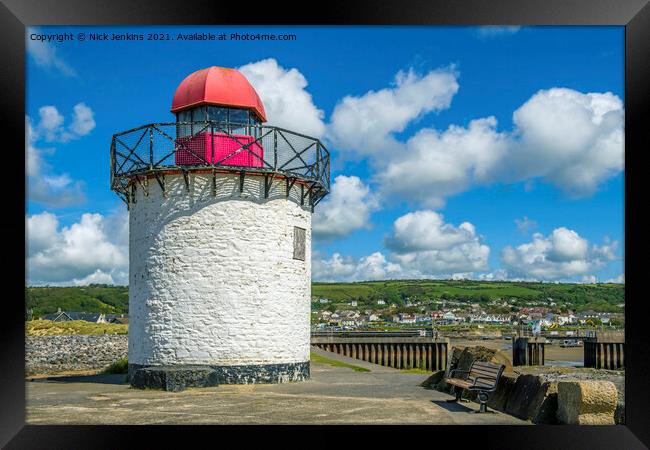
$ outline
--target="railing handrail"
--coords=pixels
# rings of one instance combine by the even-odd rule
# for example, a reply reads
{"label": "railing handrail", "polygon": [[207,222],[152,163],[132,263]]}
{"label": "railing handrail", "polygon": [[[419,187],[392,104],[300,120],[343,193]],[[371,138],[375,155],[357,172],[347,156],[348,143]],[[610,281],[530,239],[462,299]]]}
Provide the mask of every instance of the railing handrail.
{"label": "railing handrail", "polygon": [[[150,123],[113,134],[110,147],[111,188],[122,196],[129,196],[125,188],[141,175],[171,170],[193,171],[209,168],[261,174],[277,174],[291,179],[307,181],[307,193],[314,207],[330,190],[330,153],[319,139],[277,126],[226,121],[200,120]],[[205,133],[225,133],[235,146],[240,146],[226,155],[222,154],[216,157],[213,140],[211,155],[189,143],[189,139]],[[238,165],[234,160],[246,154],[255,161],[254,165]],[[191,161],[186,164],[178,159],[179,150]],[[243,135],[251,138],[241,139],[240,129],[245,130]],[[264,140],[272,134],[272,142]],[[256,147],[263,149],[263,153],[257,152]],[[167,147],[171,141],[174,147]],[[181,127],[190,127],[186,131]],[[187,137],[188,141],[179,141]],[[172,132],[168,127],[174,127]]]}

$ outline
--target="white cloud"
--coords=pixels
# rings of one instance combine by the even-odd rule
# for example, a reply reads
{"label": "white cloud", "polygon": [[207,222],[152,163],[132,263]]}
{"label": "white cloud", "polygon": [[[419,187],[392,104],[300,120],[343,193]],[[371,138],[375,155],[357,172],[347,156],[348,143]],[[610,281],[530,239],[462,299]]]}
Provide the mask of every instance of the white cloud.
{"label": "white cloud", "polygon": [[625,274],[622,274],[614,278],[609,279],[604,282],[608,283],[613,283],[624,284],[625,282]]}
{"label": "white cloud", "polygon": [[457,74],[453,68],[432,71],[423,76],[419,76],[412,70],[405,72],[401,71],[396,75],[394,86],[377,91],[370,91],[360,97],[346,96],[335,107],[328,130],[328,135],[338,151],[347,151],[361,155],[378,154],[398,144],[390,134],[403,131],[409,123],[427,113],[448,108],[454,95],[458,92]]}
{"label": "white cloud", "polygon": [[356,259],[349,257],[343,257],[339,253],[335,253],[328,259],[319,258],[318,254],[314,251],[314,258],[312,258],[312,267],[313,279],[317,281],[352,281],[375,280],[401,278],[402,271],[399,265],[389,262],[382,253],[376,252],[370,255]]}
{"label": "white cloud", "polygon": [[433,129],[422,129],[406,143],[405,147],[386,155],[386,166],[378,176],[381,191],[386,194],[392,194],[420,202],[427,206],[438,207],[443,206],[445,197],[467,190],[473,184],[487,183],[493,179],[493,172],[498,165],[502,164],[508,145],[506,136],[496,131],[496,118],[488,118],[471,121],[467,128],[452,125],[445,131],[441,133]]}
{"label": "white cloud", "polygon": [[324,112],[315,106],[311,95],[306,89],[308,83],[303,74],[295,68],[286,69],[279,65],[275,59],[269,58],[239,67],[239,69],[246,77],[261,97],[264,105],[269,125],[283,127],[304,134],[318,138],[322,137],[325,132],[325,126],[323,122]]}
{"label": "white cloud", "polygon": [[88,134],[95,128],[94,113],[84,102],[74,104],[72,116],[72,122],[69,127],[64,127],[65,118],[58,110],[55,106],[47,105],[39,108],[39,122],[33,127],[28,117],[30,139],[34,142],[44,138],[47,142],[61,142],[65,143],[71,140],[78,139]]}
{"label": "white cloud", "polygon": [[40,120],[36,129],[38,132],[35,136],[36,140],[42,132],[47,141],[50,142],[58,138],[61,132],[61,128],[65,119],[58,111],[56,107],[52,106],[43,106],[39,108],[39,114]]}
{"label": "white cloud", "polygon": [[468,222],[464,222],[457,227],[444,222],[443,216],[433,211],[426,210],[409,213],[397,219],[394,223],[393,234],[387,238],[386,245],[392,252],[390,256],[392,260],[400,264],[404,269],[421,277],[426,276],[441,276],[447,274],[476,272],[487,270],[490,250],[488,246],[481,243],[474,226]]}
{"label": "white cloud", "polygon": [[94,112],[84,103],[78,103],[73,108],[73,121],[70,127],[70,130],[74,136],[84,136],[90,133],[95,128],[96,124],[94,120]]}
{"label": "white cloud", "polygon": [[622,99],[611,93],[581,93],[564,87],[540,91],[513,113],[513,120],[516,127],[513,134],[515,139],[507,156],[512,171],[517,179],[540,177],[572,195],[588,195],[594,192],[601,183],[622,171],[624,167],[624,113]]}
{"label": "white cloud", "polygon": [[86,199],[84,191],[85,186],[84,182],[74,180],[66,173],[56,174],[44,159],[44,155],[54,153],[56,149],[36,147],[36,143],[41,139],[50,142],[56,141],[63,143],[85,136],[93,130],[96,124],[93,117],[93,110],[83,103],[78,103],[73,107],[72,122],[68,128],[64,127],[65,119],[54,106],[44,106],[39,109],[39,121],[34,126],[30,118],[26,115],[26,174],[28,178],[28,187],[27,191],[29,200],[40,203],[49,207],[61,207],[83,203]]}
{"label": "white cloud", "polygon": [[515,34],[521,30],[521,26],[480,26],[477,30],[478,36],[484,38],[491,38],[511,35]]}
{"label": "white cloud", "polygon": [[32,40],[28,38],[27,41],[27,51],[37,66],[47,69],[53,69],[65,76],[76,76],[76,71],[71,67],[59,56],[55,47],[48,43],[41,41]]}
{"label": "white cloud", "polygon": [[534,233],[532,242],[520,245],[515,248],[508,246],[503,249],[501,257],[502,263],[509,273],[526,279],[549,280],[561,280],[583,275],[599,270],[605,267],[609,261],[616,259],[615,252],[619,242],[606,240],[605,244],[601,246],[595,245],[589,246],[588,241],[580,236],[574,231],[561,227],[554,229],[550,236],[545,236],[540,233]]}
{"label": "white cloud", "polygon": [[[538,92],[513,113],[514,129],[509,132],[497,132],[497,122],[494,117],[472,120],[467,128],[454,125],[442,132],[429,128],[421,129],[404,144],[395,143],[390,151],[371,158],[377,170],[376,178],[381,192],[386,196],[394,195],[432,207],[441,207],[447,197],[480,185],[526,181],[529,185],[533,180],[539,179],[557,186],[570,196],[584,196],[592,194],[598,186],[624,169],[624,141],[622,100],[610,93],[582,93],[569,89],[555,88]],[[366,139],[359,132],[360,143]],[[385,144],[393,138],[383,138]],[[377,143],[370,148],[382,148]]]}
{"label": "white cloud", "polygon": [[110,216],[89,213],[83,214],[79,222],[61,228],[56,216],[47,212],[27,217],[27,245],[28,249],[27,270],[29,284],[79,284],[95,282],[126,282],[128,271],[128,217],[125,210]]}
{"label": "white cloud", "polygon": [[581,283],[586,284],[596,284],[597,282],[597,277],[594,275],[584,275],[581,280]]}
{"label": "white cloud", "polygon": [[457,227],[444,222],[443,217],[434,211],[417,211],[403,216],[395,221],[392,235],[387,238],[386,245],[391,251],[388,257],[379,251],[360,258],[354,258],[335,253],[329,258],[323,258],[315,251],[312,262],[313,279],[320,281],[354,281],[392,279],[442,278],[458,277],[471,278],[474,272],[483,271],[488,268],[489,247],[480,243],[474,227],[471,223],[465,222]]}
{"label": "white cloud", "polygon": [[525,216],[521,219],[515,219],[515,223],[518,231],[523,234],[527,234],[533,229],[537,227],[537,222],[534,220],[530,219],[526,216]]}
{"label": "white cloud", "polygon": [[99,269],[98,268],[95,272],[81,279],[73,279],[72,284],[79,286],[85,286],[91,284],[107,284],[111,285],[115,284],[124,285],[128,284],[128,272],[124,270],[122,271],[117,271],[105,272]]}
{"label": "white cloud", "polygon": [[358,177],[340,175],[335,178],[330,194],[318,206],[313,216],[313,233],[315,237],[328,238],[343,237],[359,229],[367,229],[370,225],[370,213],[379,206],[378,199],[371,191]]}
{"label": "white cloud", "polygon": [[28,198],[31,201],[43,204],[52,207],[64,207],[83,203],[86,201],[85,188],[85,183],[82,181],[74,181],[66,174],[51,176],[44,176],[30,177],[27,190]]}

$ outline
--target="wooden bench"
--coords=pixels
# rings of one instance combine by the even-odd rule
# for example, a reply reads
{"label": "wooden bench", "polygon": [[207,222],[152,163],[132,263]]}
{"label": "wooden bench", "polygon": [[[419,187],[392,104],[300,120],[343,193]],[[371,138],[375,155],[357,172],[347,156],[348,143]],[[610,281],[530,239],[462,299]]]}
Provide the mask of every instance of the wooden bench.
{"label": "wooden bench", "polygon": [[469,370],[465,370],[455,369],[450,371],[449,376],[445,378],[445,382],[454,386],[456,398],[452,400],[448,400],[448,402],[458,402],[461,398],[463,389],[467,389],[471,392],[477,392],[480,404],[479,412],[487,412],[487,407],[488,393],[495,391],[500,377],[506,366],[480,361],[474,361]]}

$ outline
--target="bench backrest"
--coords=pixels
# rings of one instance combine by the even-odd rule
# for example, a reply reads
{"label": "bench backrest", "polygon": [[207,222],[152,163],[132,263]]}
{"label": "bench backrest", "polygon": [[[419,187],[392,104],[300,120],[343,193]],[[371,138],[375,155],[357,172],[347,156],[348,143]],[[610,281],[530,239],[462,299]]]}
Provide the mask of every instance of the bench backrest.
{"label": "bench backrest", "polygon": [[476,378],[480,377],[475,385],[489,387],[495,386],[505,367],[505,366],[482,361],[474,361],[470,369],[467,381],[474,382]]}

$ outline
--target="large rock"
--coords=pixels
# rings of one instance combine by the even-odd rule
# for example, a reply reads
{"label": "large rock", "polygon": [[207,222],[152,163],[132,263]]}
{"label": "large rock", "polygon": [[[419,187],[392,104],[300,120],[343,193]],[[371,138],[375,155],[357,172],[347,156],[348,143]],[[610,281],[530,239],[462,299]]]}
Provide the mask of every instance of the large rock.
{"label": "large rock", "polygon": [[558,405],[557,394],[557,383],[555,382],[544,381],[541,384],[536,396],[533,401],[533,408],[530,417],[533,423],[540,424],[553,424],[557,423],[557,409]]}
{"label": "large rock", "polygon": [[503,374],[498,382],[496,391],[489,394],[488,402],[487,404],[490,408],[501,411],[505,411],[508,400],[514,390],[517,378],[517,375],[507,374]]}
{"label": "large rock", "polygon": [[557,418],[562,423],[588,425],[604,425],[615,424],[614,416],[617,406],[617,391],[615,385],[611,381],[563,381],[558,383],[558,403]]}
{"label": "large rock", "polygon": [[557,406],[557,383],[544,380],[541,376],[527,374],[518,376],[514,385],[509,393],[504,393],[505,401],[505,407],[504,412],[525,420],[530,420],[536,423],[554,423]]}

